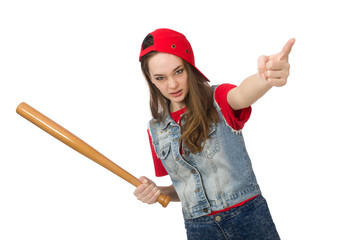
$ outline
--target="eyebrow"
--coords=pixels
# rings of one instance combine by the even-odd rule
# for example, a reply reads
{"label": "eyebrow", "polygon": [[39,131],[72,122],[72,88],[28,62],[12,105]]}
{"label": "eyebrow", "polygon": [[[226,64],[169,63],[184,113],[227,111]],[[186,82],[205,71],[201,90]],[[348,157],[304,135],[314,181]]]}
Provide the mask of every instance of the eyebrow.
{"label": "eyebrow", "polygon": [[[182,64],[178,66],[172,71],[174,72],[183,67],[185,66]],[[156,77],[160,76],[164,76],[164,74],[155,74],[152,76]]]}

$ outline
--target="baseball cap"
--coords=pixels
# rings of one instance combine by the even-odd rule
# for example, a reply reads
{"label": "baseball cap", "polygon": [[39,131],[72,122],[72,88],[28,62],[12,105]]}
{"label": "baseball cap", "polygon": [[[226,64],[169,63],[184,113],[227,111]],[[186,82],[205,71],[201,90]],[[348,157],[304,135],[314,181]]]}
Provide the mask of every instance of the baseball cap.
{"label": "baseball cap", "polygon": [[177,56],[181,58],[192,65],[202,76],[204,76],[207,81],[209,81],[203,73],[195,67],[195,63],[194,54],[191,45],[187,39],[184,35],[176,31],[169,29],[165,28],[161,28],[152,32],[147,35],[143,42],[147,41],[151,43],[146,46],[142,45],[139,58],[140,62],[142,57],[151,52],[154,51],[172,54]]}

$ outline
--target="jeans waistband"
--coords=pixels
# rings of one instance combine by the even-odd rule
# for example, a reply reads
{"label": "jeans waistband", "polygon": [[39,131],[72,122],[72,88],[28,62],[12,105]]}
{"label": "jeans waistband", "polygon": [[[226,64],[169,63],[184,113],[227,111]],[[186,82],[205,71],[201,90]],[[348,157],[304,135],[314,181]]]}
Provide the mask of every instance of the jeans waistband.
{"label": "jeans waistband", "polygon": [[230,210],[213,215],[208,215],[197,218],[191,219],[185,219],[185,222],[191,223],[192,222],[197,223],[197,222],[201,223],[202,222],[206,223],[209,222],[213,222],[215,217],[218,216],[222,218],[223,219],[227,219],[228,217],[232,217],[231,218],[245,211],[251,207],[266,201],[264,197],[261,194],[256,197],[242,205],[238,207],[232,208]]}

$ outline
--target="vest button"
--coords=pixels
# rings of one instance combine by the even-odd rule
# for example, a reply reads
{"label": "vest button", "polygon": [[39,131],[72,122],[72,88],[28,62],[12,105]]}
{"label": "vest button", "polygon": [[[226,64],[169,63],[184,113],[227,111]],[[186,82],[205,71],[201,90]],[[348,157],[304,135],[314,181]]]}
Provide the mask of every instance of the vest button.
{"label": "vest button", "polygon": [[186,151],[185,154],[186,155],[188,156],[190,153],[189,151]]}
{"label": "vest button", "polygon": [[165,155],[165,151],[164,150],[161,152],[162,156],[164,156]]}
{"label": "vest button", "polygon": [[220,216],[216,216],[215,219],[218,223],[219,222],[221,221],[221,217]]}
{"label": "vest button", "polygon": [[208,212],[208,208],[205,208],[201,211],[205,212]]}
{"label": "vest button", "polygon": [[191,171],[192,174],[195,174],[196,172],[195,168],[194,170],[193,168]]}

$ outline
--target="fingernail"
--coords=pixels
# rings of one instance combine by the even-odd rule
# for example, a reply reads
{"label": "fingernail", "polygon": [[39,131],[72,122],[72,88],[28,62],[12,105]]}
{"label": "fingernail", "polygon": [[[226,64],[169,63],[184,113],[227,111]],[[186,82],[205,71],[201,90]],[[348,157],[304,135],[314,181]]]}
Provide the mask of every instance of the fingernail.
{"label": "fingernail", "polygon": [[147,180],[143,180],[143,184],[146,184],[147,182]]}

